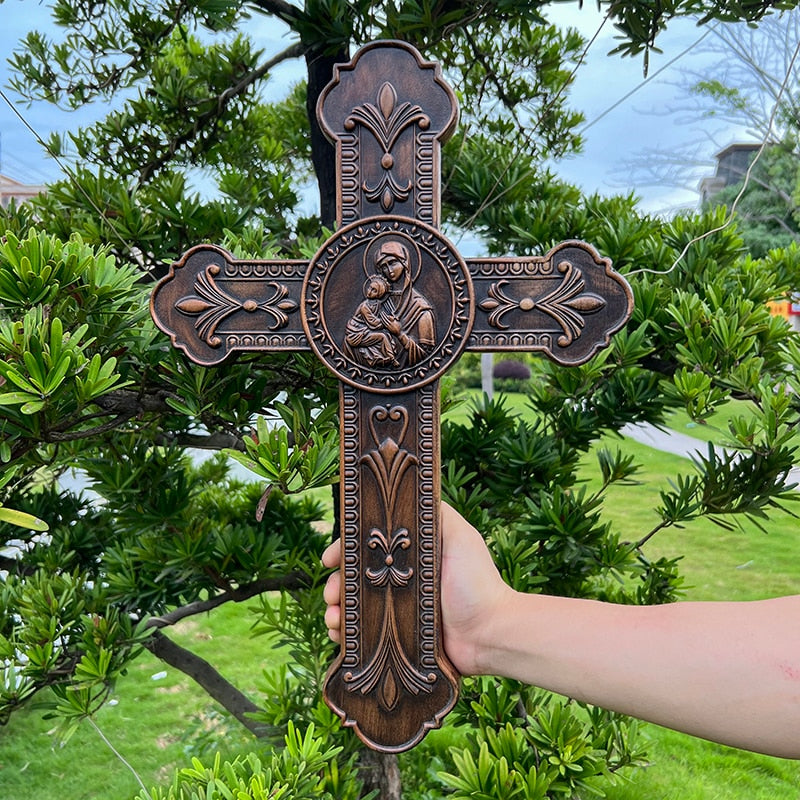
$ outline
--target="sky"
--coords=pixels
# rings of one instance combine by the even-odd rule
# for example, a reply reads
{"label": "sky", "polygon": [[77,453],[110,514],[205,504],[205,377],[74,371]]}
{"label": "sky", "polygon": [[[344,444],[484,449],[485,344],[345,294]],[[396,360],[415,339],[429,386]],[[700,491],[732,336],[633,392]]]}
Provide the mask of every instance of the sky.
{"label": "sky", "polygon": [[[703,33],[690,19],[674,21],[657,42],[664,53],[651,56],[649,80],[643,85],[642,59],[607,55],[615,45],[613,26],[606,24],[588,52],[586,62],[579,70],[571,94],[572,106],[586,114],[585,152],[553,165],[558,175],[588,191],[606,194],[634,192],[640,197],[643,211],[668,214],[679,208],[694,208],[698,203],[697,178],[689,178],[683,189],[668,184],[646,185],[644,172],[633,168],[633,162],[650,159],[653,152],[672,153],[694,142],[709,174],[713,173],[713,154],[724,146],[745,137],[737,130],[716,130],[714,140],[709,137],[708,125],[690,121],[678,110],[682,102],[681,71],[702,68],[704,56],[699,45],[692,48]],[[0,98],[0,172],[23,183],[42,183],[60,177],[59,166],[44,155],[34,136]],[[0,0],[0,85],[13,102],[20,98],[8,89],[9,71],[6,59],[29,29],[50,27],[48,7],[39,0]],[[61,112],[46,103],[16,106],[32,128],[44,137],[51,131],[65,132],[102,116],[103,107],[73,112]],[[556,4],[550,16],[557,22],[575,26],[589,39],[595,34],[602,20],[593,3],[587,2],[580,9],[577,3]],[[277,52],[288,44],[282,25],[257,16],[250,28],[267,53]],[[273,74],[271,87],[277,97],[288,84],[301,78],[302,63],[296,62]],[[672,65],[658,72],[686,48],[691,52]],[[633,95],[619,103],[629,92],[636,90]]]}

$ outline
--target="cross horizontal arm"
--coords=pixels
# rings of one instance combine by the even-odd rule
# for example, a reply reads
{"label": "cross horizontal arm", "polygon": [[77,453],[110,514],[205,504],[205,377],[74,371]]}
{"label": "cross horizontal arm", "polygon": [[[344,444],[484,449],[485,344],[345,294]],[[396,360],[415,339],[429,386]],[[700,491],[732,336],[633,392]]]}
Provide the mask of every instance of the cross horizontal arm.
{"label": "cross horizontal arm", "polygon": [[633,310],[632,293],[626,281],[612,269],[610,260],[601,257],[592,246],[580,241],[567,241],[558,245],[543,257],[465,259],[475,291],[475,320],[466,348],[473,351],[542,351],[559,364],[574,365],[582,363],[608,344],[612,335],[624,325]]}
{"label": "cross horizontal arm", "polygon": [[310,350],[299,313],[303,279],[309,262],[298,260],[237,260],[220,247],[201,245],[188,251],[170,270],[168,276],[159,283],[151,298],[152,314],[159,328],[171,338],[173,345],[184,352],[192,361],[205,366],[220,364],[232,351],[298,351]]}

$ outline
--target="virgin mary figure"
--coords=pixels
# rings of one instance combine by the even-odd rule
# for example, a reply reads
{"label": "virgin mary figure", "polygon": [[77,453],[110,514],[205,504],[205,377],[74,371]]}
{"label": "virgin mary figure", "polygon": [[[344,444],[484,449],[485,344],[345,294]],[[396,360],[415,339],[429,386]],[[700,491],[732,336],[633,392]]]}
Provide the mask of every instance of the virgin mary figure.
{"label": "virgin mary figure", "polygon": [[382,309],[385,326],[397,342],[396,356],[399,367],[415,366],[435,348],[435,320],[432,306],[425,296],[413,288],[412,270],[409,249],[396,239],[390,239],[380,244],[374,258],[375,272],[384,277],[389,284],[389,289],[383,301]]}

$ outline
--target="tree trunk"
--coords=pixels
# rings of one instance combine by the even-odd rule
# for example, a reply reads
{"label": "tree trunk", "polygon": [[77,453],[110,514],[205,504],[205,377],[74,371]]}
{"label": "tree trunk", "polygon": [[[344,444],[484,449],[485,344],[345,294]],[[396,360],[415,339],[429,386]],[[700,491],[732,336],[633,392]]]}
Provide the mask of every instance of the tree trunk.
{"label": "tree trunk", "polygon": [[336,174],[335,149],[325,136],[317,120],[316,109],[319,96],[332,77],[334,64],[349,62],[349,52],[343,50],[333,55],[325,55],[313,50],[306,53],[307,73],[308,73],[306,106],[311,128],[311,141],[312,161],[318,182],[320,197],[320,217],[323,226],[333,229],[336,219]]}
{"label": "tree trunk", "polygon": [[378,752],[366,749],[359,755],[359,775],[362,779],[365,793],[377,790],[377,800],[402,800],[402,791],[401,778],[396,754]]}
{"label": "tree trunk", "polygon": [[493,380],[493,353],[481,353],[481,375],[482,389],[483,393],[487,395],[490,400],[493,398],[493,391],[494,387]]}

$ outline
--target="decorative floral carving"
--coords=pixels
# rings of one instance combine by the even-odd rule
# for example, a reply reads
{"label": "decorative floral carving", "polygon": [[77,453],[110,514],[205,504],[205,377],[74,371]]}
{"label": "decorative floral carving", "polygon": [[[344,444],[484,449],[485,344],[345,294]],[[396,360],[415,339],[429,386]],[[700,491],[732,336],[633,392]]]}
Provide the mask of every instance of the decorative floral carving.
{"label": "decorative floral carving", "polygon": [[[402,689],[417,696],[421,691],[430,693],[437,678],[436,672],[426,674],[417,669],[405,653],[398,631],[395,612],[393,588],[406,588],[414,576],[414,569],[397,564],[398,554],[411,548],[411,541],[408,529],[403,527],[394,528],[394,512],[397,505],[400,485],[407,471],[418,464],[418,458],[401,446],[409,426],[409,411],[403,406],[374,406],[369,415],[369,430],[377,447],[365,453],[360,460],[374,475],[383,502],[385,529],[372,528],[367,542],[368,548],[381,554],[382,559],[378,566],[366,568],[364,575],[375,588],[386,587],[384,615],[376,647],[368,663],[358,673],[348,672],[343,677],[350,690],[366,694],[379,687],[378,700],[389,712],[396,706]],[[382,425],[386,435],[380,434]]]}
{"label": "decorative floral carving", "polygon": [[[400,446],[408,428],[409,418],[408,408],[398,405],[388,408],[384,406],[377,406],[370,411],[369,428],[377,447],[365,453],[360,460],[372,471],[376,479],[381,496],[385,517],[385,525],[387,532],[393,529],[393,510],[397,502],[397,493],[402,479],[407,469],[417,464],[417,457]],[[387,423],[398,425],[397,441],[390,434],[381,439],[377,431],[376,423]]]}
{"label": "decorative floral carving", "polygon": [[398,587],[403,587],[407,586],[414,573],[413,568],[400,569],[395,562],[397,549],[407,550],[411,544],[406,528],[399,528],[388,542],[386,535],[380,529],[372,529],[367,544],[372,550],[380,549],[384,556],[383,564],[377,569],[366,569],[366,576],[374,586],[382,587],[388,584]]}
{"label": "decorative floral carving", "polygon": [[260,310],[271,315],[275,322],[268,329],[274,331],[286,326],[289,320],[288,314],[298,309],[298,305],[293,299],[286,299],[289,292],[287,287],[276,282],[270,282],[266,285],[272,290],[272,294],[268,299],[261,301],[254,299],[241,300],[233,297],[220,288],[214,279],[220,272],[220,267],[212,263],[197,278],[194,288],[196,294],[183,297],[175,303],[175,307],[182,313],[188,316],[197,316],[195,327],[201,339],[212,347],[217,347],[223,342],[216,334],[216,330],[223,320],[235,313],[242,311],[250,313]]}
{"label": "decorative floral carving", "polygon": [[546,314],[556,321],[562,329],[563,333],[558,340],[559,346],[566,347],[581,335],[585,323],[583,315],[595,313],[605,307],[606,302],[604,298],[589,292],[584,293],[585,285],[581,271],[575,268],[571,262],[565,260],[560,262],[556,268],[565,276],[560,284],[545,296],[539,299],[527,296],[520,299],[511,298],[502,289],[509,284],[509,280],[501,280],[492,284],[488,290],[489,299],[483,300],[478,306],[488,314],[488,321],[491,326],[505,331],[510,327],[501,320],[504,315],[515,309],[527,312],[535,309]]}
{"label": "decorative floral carving", "polygon": [[363,186],[365,197],[372,203],[380,201],[381,206],[386,213],[390,212],[396,202],[405,202],[410,195],[413,185],[410,180],[403,185],[399,184],[389,170],[385,169],[377,185],[371,186],[365,182]]}
{"label": "decorative floral carving", "polygon": [[371,659],[359,673],[349,671],[344,674],[344,681],[352,691],[359,691],[363,694],[367,694],[380,687],[378,693],[379,702],[389,711],[393,710],[400,698],[400,685],[409,693],[416,696],[421,692],[430,693],[438,676],[433,672],[425,674],[416,669],[409,660],[400,643],[392,591],[390,586],[387,591],[379,643]]}
{"label": "decorative floral carving", "polygon": [[425,114],[420,106],[406,102],[398,105],[396,91],[390,82],[384,82],[378,91],[377,104],[367,103],[355,108],[345,122],[344,128],[349,131],[354,129],[357,122],[371,132],[383,150],[383,155],[380,161],[383,172],[376,184],[370,185],[365,181],[362,186],[366,198],[371,202],[380,202],[382,208],[386,213],[390,212],[396,202],[403,202],[407,200],[414,185],[409,180],[402,184],[391,174],[396,161],[391,152],[398,138],[405,129],[416,122],[423,131],[430,126],[430,118]]}

